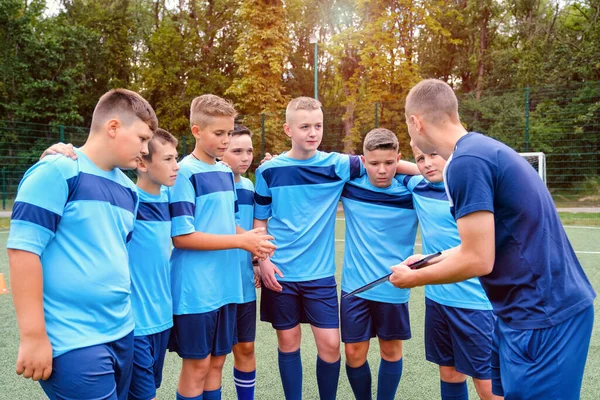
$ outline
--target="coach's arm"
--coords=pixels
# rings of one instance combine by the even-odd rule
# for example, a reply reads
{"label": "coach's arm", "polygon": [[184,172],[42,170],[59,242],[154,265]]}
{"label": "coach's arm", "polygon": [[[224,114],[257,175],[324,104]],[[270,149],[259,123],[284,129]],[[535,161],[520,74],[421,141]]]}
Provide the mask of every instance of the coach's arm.
{"label": "coach's arm", "polygon": [[412,270],[408,266],[423,257],[419,255],[412,256],[405,260],[402,264],[392,267],[391,283],[400,288],[408,288],[430,284],[443,284],[463,281],[470,278],[490,274],[493,268],[495,257],[495,230],[493,213],[486,211],[479,211],[464,216],[457,220],[458,231],[461,239],[461,245],[443,252],[441,256],[429,263],[427,267],[417,270]]}

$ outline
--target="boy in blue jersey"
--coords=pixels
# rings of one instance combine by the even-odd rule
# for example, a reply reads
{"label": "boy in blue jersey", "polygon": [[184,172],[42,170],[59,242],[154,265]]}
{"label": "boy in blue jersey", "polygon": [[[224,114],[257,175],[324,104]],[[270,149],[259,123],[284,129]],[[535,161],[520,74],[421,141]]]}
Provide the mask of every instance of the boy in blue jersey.
{"label": "boy in blue jersey", "polygon": [[235,225],[238,207],[233,174],[230,168],[216,161],[216,157],[222,157],[229,143],[229,136],[234,127],[235,110],[230,103],[215,95],[203,95],[194,99],[191,106],[190,120],[191,130],[196,140],[194,151],[180,162],[180,171],[175,186],[170,189],[170,207],[174,248],[171,257],[171,274],[174,322],[170,338],[169,349],[178,353],[183,360],[177,391],[177,399],[221,399],[222,369],[226,354],[230,353],[236,340],[236,305],[244,302],[242,279],[238,249],[243,249],[263,258],[276,247],[267,240],[273,239],[264,233],[264,229],[245,231]]}
{"label": "boy in blue jersey", "polygon": [[[255,279],[252,262],[252,255],[244,250],[240,250],[240,263],[242,274],[242,281],[243,303],[237,305],[237,339],[238,343],[233,346],[234,366],[234,382],[239,400],[246,400],[253,399],[256,377],[256,360],[254,346],[256,331],[256,298]],[[248,169],[252,163],[253,155],[252,134],[248,128],[239,124],[235,124],[230,139],[229,145],[223,156],[223,161],[227,163],[233,171],[239,210],[239,226],[245,230],[252,230],[254,215],[254,186],[251,180],[242,176]]]}
{"label": "boy in blue jersey", "polygon": [[[490,364],[494,319],[491,305],[478,279],[472,278],[462,282],[438,285],[427,285],[425,289],[426,304],[425,325],[425,344],[427,360],[439,364],[441,393],[441,399],[468,399],[466,376],[471,376],[480,399],[492,399],[491,384],[491,368]],[[460,245],[460,239],[455,221],[450,212],[450,208],[443,181],[443,170],[447,161],[435,153],[425,154],[411,143],[413,154],[422,176],[407,176],[404,180],[407,187],[413,194],[413,201],[418,216],[422,234],[422,249],[425,254],[435,253]]]}
{"label": "boy in blue jersey", "polygon": [[177,139],[167,131],[158,128],[148,145],[148,154],[142,156],[136,171],[138,192],[140,199],[133,236],[128,246],[131,277],[132,308],[135,323],[134,340],[133,374],[128,399],[139,400],[154,399],[162,380],[162,372],[170,330],[173,324],[171,288],[170,280],[171,228],[167,188],[175,184],[179,167],[177,163]]}
{"label": "boy in blue jersey", "polygon": [[126,398],[131,378],[134,334],[134,322],[131,310],[127,243],[131,237],[138,206],[136,186],[118,168],[135,168],[140,154],[147,154],[147,143],[157,126],[156,116],[151,106],[139,94],[123,89],[115,89],[101,97],[94,111],[89,137],[84,146],[76,150],[78,159],[74,161],[62,156],[49,156],[29,169],[21,182],[13,210],[8,247],[13,295],[21,339],[17,364],[17,373],[40,382],[48,398]]}
{"label": "boy in blue jersey", "polygon": [[307,97],[298,97],[289,103],[286,110],[285,133],[291,138],[292,146],[290,151],[266,162],[257,169],[255,192],[255,227],[268,227],[269,233],[273,235],[278,249],[272,258],[259,261],[262,281],[260,319],[271,323],[278,333],[279,367],[286,399],[299,399],[302,395],[302,365],[300,355],[301,331],[299,323],[310,323],[318,350],[317,367],[317,383],[321,399],[331,399],[336,397],[340,369],[339,328],[338,304],[335,279],[334,246],[334,226],[338,202],[345,183],[364,174],[364,169],[358,157],[317,151],[322,139],[323,116],[320,101]]}
{"label": "boy in blue jersey", "polygon": [[570,244],[548,190],[533,168],[513,150],[498,141],[464,129],[459,119],[457,98],[446,82],[431,79],[420,82],[410,92],[406,101],[406,116],[409,133],[414,144],[426,153],[435,152],[448,161],[444,174],[452,212],[456,220],[461,241],[460,245],[444,252],[426,268],[412,271],[408,266],[420,256],[413,256],[400,265],[393,267],[392,283],[399,287],[412,287],[426,284],[455,282],[478,276],[497,316],[492,351],[492,392],[507,399],[544,398],[579,399],[593,323],[593,302],[595,294]]}
{"label": "boy in blue jersey", "polygon": [[[398,263],[413,254],[417,227],[417,217],[413,205],[412,195],[402,183],[394,178],[400,157],[398,140],[394,133],[386,129],[378,128],[369,132],[364,139],[362,160],[368,175],[354,179],[347,183],[342,193],[342,200],[346,221],[345,249],[342,282],[342,295],[388,274],[389,266]],[[346,356],[346,372],[356,399],[361,400],[371,399],[371,373],[367,359],[371,337],[378,337],[381,357],[378,378],[377,400],[394,399],[402,375],[403,363],[402,341],[411,338],[408,303],[410,292],[404,289],[397,289],[389,282],[364,292],[341,300],[341,334]]]}

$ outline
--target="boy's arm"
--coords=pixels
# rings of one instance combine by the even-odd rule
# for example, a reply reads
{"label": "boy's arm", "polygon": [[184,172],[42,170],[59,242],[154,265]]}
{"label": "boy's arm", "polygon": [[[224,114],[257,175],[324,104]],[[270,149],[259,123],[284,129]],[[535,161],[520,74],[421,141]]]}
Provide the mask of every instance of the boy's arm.
{"label": "boy's arm", "polygon": [[273,237],[266,234],[264,229],[254,229],[250,231],[243,231],[243,233],[232,235],[224,235],[210,234],[196,231],[188,234],[176,236],[172,238],[174,247],[181,249],[192,250],[221,250],[237,248],[248,251],[257,256],[263,257],[276,249],[275,245],[269,242]]}
{"label": "boy's arm", "polygon": [[52,348],[47,334],[43,306],[43,286],[42,269],[40,257],[36,254],[21,250],[8,249],[12,295],[15,308],[20,336],[20,343],[16,368],[16,373],[35,380],[45,380],[50,377],[52,370]]}
{"label": "boy's arm", "polygon": [[413,175],[419,175],[421,174],[416,165],[416,164],[406,161],[400,160],[397,165],[396,174]]}
{"label": "boy's arm", "polygon": [[[261,278],[265,286],[269,289],[280,293],[283,289],[275,277],[275,274],[279,275],[282,279],[284,277],[282,273],[276,265],[272,263],[269,257],[258,260],[260,271]],[[267,229],[268,224],[268,220],[261,220],[255,218],[254,221],[254,225],[253,225],[255,229]]]}
{"label": "boy's arm", "polygon": [[76,153],[75,153],[73,145],[71,143],[65,144],[61,142],[54,144],[45,150],[41,155],[39,159],[41,160],[45,157],[49,155],[61,154],[75,160],[78,158]]}

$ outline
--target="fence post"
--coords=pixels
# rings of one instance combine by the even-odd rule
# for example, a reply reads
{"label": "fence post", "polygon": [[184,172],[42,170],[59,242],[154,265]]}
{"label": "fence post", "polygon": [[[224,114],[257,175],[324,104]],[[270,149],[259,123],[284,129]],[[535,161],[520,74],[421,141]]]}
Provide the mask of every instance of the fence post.
{"label": "fence post", "polygon": [[526,90],[526,96],[525,117],[525,152],[529,152],[530,133],[529,128],[529,122],[530,100],[530,89],[527,85]]}
{"label": "fence post", "polygon": [[182,158],[186,156],[187,154],[187,142],[186,138],[188,138],[184,135],[182,139]]}
{"label": "fence post", "polygon": [[60,140],[58,140],[62,143],[66,142],[65,141],[65,129],[64,125],[59,125]]}
{"label": "fence post", "polygon": [[378,108],[379,103],[377,102],[375,102],[375,128],[378,128],[379,123],[378,122]]}
{"label": "fence post", "polygon": [[265,116],[264,112],[262,113],[261,114],[261,160],[264,159],[265,155]]}
{"label": "fence post", "polygon": [[6,189],[6,167],[3,167],[2,170],[2,206],[3,210],[6,210],[7,190]]}

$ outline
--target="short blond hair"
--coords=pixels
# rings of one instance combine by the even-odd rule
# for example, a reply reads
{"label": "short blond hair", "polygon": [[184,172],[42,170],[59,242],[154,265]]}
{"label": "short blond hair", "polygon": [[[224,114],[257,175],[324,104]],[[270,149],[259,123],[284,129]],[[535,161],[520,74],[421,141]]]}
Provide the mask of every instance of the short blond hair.
{"label": "short blond hair", "polygon": [[210,94],[206,94],[194,98],[191,104],[190,113],[190,127],[196,125],[201,128],[204,128],[208,123],[209,118],[223,116],[236,118],[237,112],[232,103],[218,96]]}
{"label": "short blond hair", "polygon": [[458,110],[458,101],[454,92],[450,86],[445,82],[437,79],[427,79],[420,82],[411,89],[406,99],[405,108],[406,118],[416,114],[430,122],[436,123],[445,117],[449,117],[454,121],[460,121]]}
{"label": "short blond hair", "polygon": [[286,123],[289,123],[292,115],[294,111],[302,110],[306,110],[310,111],[317,110],[321,109],[322,105],[320,101],[316,99],[308,97],[298,97],[291,100],[287,106],[286,111]]}
{"label": "short blond hair", "polygon": [[376,128],[367,133],[364,140],[363,147],[363,153],[380,149],[385,150],[393,150],[398,151],[399,147],[399,143],[397,137],[393,132],[388,129],[384,128]]}
{"label": "short blond hair", "polygon": [[92,118],[91,127],[92,131],[101,129],[103,124],[116,115],[120,115],[124,117],[123,123],[133,122],[138,119],[146,123],[153,132],[158,128],[158,121],[155,112],[147,100],[137,93],[126,89],[119,88],[113,89],[103,95],[99,100],[95,107]]}

